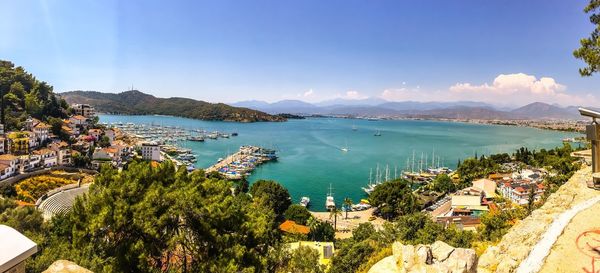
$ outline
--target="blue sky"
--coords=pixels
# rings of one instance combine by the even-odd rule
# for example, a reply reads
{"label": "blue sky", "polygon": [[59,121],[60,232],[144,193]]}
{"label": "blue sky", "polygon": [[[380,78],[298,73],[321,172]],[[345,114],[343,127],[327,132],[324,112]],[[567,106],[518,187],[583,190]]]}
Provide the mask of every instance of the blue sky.
{"label": "blue sky", "polygon": [[340,97],[352,99],[382,97],[391,100],[445,101],[472,99],[507,105],[519,105],[536,100],[564,104],[598,103],[600,76],[581,78],[576,70],[584,64],[572,57],[572,52],[593,28],[583,10],[586,0],[495,1],[353,1],[144,1],[138,0],[26,1],[0,0],[0,58],[12,61],[52,84],[58,92],[73,90],[123,91],[132,87],[161,97],[180,96],[210,101],[232,102],[251,99],[274,101],[284,99],[300,99],[313,102]]}

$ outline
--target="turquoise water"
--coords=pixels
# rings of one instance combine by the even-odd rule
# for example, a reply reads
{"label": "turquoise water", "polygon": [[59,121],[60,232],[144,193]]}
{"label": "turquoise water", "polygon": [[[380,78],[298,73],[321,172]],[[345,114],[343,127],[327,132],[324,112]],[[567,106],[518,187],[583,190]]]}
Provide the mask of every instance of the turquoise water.
{"label": "turquoise water", "polygon": [[[370,167],[389,165],[392,176],[396,165],[399,173],[407,165],[407,159],[412,157],[414,151],[418,162],[422,153],[427,154],[430,162],[433,150],[443,165],[454,169],[458,160],[477,154],[486,154],[506,152],[511,153],[517,148],[525,146],[531,149],[552,148],[560,145],[563,138],[576,136],[576,134],[529,128],[432,121],[395,120],[372,121],[352,119],[314,118],[277,123],[249,123],[213,122],[165,116],[132,116],[100,115],[100,122],[125,122],[167,125],[193,129],[203,129],[209,131],[238,132],[239,136],[226,139],[212,140],[208,139],[204,142],[186,142],[184,147],[191,148],[198,156],[197,167],[205,168],[216,162],[217,159],[237,150],[242,145],[255,145],[277,149],[279,158],[277,162],[267,163],[257,168],[249,178],[250,182],[260,179],[273,179],[287,187],[295,203],[303,196],[311,197],[311,210],[322,211],[330,182],[338,205],[347,196],[356,202],[365,197],[361,187],[368,183]],[[381,130],[382,136],[374,137],[374,131]],[[344,153],[340,148],[346,146],[350,149]],[[353,126],[357,127],[356,131],[351,130]]]}

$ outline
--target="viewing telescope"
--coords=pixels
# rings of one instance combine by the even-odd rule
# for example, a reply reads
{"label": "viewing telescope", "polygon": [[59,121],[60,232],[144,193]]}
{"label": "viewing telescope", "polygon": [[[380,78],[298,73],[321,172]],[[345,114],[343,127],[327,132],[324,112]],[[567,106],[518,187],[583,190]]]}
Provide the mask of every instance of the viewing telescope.
{"label": "viewing telescope", "polygon": [[596,117],[600,119],[600,112],[599,112],[592,110],[580,107],[578,110],[582,116],[585,116],[593,118],[595,122]]}

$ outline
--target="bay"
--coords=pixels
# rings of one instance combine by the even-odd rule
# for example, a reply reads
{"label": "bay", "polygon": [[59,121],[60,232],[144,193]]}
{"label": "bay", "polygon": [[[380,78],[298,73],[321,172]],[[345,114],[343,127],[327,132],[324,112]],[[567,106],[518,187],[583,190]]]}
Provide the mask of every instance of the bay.
{"label": "bay", "polygon": [[[262,179],[271,179],[283,184],[289,191],[295,203],[303,196],[309,196],[311,200],[311,210],[324,211],[325,198],[331,183],[335,199],[339,206],[346,196],[357,202],[366,196],[360,188],[368,183],[370,169],[389,167],[392,177],[396,168],[398,174],[407,167],[407,158],[412,161],[413,151],[418,165],[419,160],[426,155],[430,165],[433,152],[439,158],[440,164],[454,169],[458,161],[477,154],[512,153],[521,146],[531,149],[551,148],[562,145],[562,138],[579,136],[579,134],[522,127],[416,120],[389,120],[373,121],[358,119],[312,118],[282,122],[243,123],[204,121],[176,117],[149,115],[142,116],[100,115],[100,121],[108,123],[119,122],[141,124],[155,124],[193,129],[203,129],[208,131],[237,132],[240,136],[201,142],[186,141],[183,147],[190,148],[198,157],[197,167],[205,168],[215,163],[217,159],[237,151],[241,145],[253,145],[276,149],[279,157],[278,161],[260,165],[249,178],[250,183]],[[380,131],[382,136],[374,136],[375,131]],[[341,151],[341,147],[348,147],[348,152]]]}

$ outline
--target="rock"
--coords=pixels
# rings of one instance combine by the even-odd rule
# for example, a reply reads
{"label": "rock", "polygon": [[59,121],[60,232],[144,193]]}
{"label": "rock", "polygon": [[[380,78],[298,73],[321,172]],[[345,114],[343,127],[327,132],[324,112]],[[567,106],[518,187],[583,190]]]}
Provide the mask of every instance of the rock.
{"label": "rock", "polygon": [[424,245],[418,245],[416,249],[417,264],[432,264],[432,256],[430,246]]}
{"label": "rock", "polygon": [[442,262],[446,260],[455,249],[455,248],[441,241],[435,241],[431,246],[431,250],[434,263],[435,262]]}
{"label": "rock", "polygon": [[477,260],[477,256],[474,250],[472,249],[456,248],[450,255],[446,261],[446,263],[450,269],[454,273],[467,273],[476,272]]}
{"label": "rock", "polygon": [[93,272],[78,265],[70,261],[66,260],[58,260],[51,264],[47,270],[43,271],[43,273],[93,273]]}
{"label": "rock", "polygon": [[398,260],[398,262],[399,268],[405,268],[409,271],[416,263],[416,258],[415,247],[412,245],[403,245],[401,250],[402,256],[402,260]]}
{"label": "rock", "polygon": [[388,256],[377,263],[367,272],[370,273],[400,273],[396,264],[396,261],[395,256]]}

